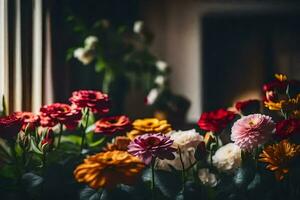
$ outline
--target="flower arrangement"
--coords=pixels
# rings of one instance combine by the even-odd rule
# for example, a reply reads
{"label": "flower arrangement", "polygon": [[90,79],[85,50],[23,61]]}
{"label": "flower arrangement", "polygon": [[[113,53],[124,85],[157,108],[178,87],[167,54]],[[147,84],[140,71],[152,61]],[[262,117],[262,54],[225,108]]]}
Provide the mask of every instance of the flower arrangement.
{"label": "flower arrangement", "polygon": [[[299,116],[300,108],[298,81],[289,81],[285,75],[275,75],[276,80],[263,86],[265,97],[264,101],[250,100],[237,102],[234,110],[220,109],[215,111],[201,113],[197,128],[184,131],[174,130],[168,121],[154,118],[138,119],[131,121],[127,116],[121,115],[114,116],[110,114],[110,97],[99,91],[83,90],[73,92],[69,104],[58,103],[42,106],[39,113],[17,112],[0,118],[0,194],[3,199],[108,199],[207,199],[212,200],[235,199],[264,199],[292,200],[300,198],[300,133]],[[261,103],[266,109],[260,108]]]}

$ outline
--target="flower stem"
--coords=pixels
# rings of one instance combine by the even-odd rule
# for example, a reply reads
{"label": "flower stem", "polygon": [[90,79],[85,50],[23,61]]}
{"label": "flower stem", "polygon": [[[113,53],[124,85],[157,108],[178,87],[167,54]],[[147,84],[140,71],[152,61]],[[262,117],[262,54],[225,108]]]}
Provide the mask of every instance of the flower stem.
{"label": "flower stem", "polygon": [[82,151],[84,147],[86,135],[86,132],[85,134],[88,125],[89,115],[89,109],[88,110],[87,108],[86,113],[85,115],[86,121],[84,128],[82,125],[82,133],[81,146],[80,150],[82,150],[79,152],[83,152]]}
{"label": "flower stem", "polygon": [[61,141],[61,139],[63,131],[63,125],[64,124],[60,123],[60,130],[58,139],[57,148],[59,148]]}
{"label": "flower stem", "polygon": [[155,162],[155,158],[154,158],[151,163],[151,176],[152,174],[151,179],[152,177],[151,184],[151,190],[152,200],[156,199],[155,198],[155,174],[154,170]]}
{"label": "flower stem", "polygon": [[185,182],[186,182],[185,177],[185,168],[184,163],[182,157],[182,153],[180,148],[178,148],[179,152],[180,161],[182,166],[182,189],[184,192]]}

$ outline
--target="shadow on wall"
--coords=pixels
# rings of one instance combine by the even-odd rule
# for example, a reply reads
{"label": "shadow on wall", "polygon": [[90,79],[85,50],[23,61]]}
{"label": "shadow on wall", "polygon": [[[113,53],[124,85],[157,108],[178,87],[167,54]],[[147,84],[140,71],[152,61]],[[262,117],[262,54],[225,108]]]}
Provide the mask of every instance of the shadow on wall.
{"label": "shadow on wall", "polygon": [[[261,88],[262,84],[272,77],[275,72],[288,72],[300,65],[300,63],[290,63],[288,58],[285,62],[280,59],[283,55],[292,58],[294,52],[299,50],[300,41],[298,36],[300,33],[300,29],[297,25],[300,19],[300,15],[244,15],[240,14],[232,15],[208,15],[203,18],[203,78],[204,94],[203,96],[204,110],[211,110],[220,107],[227,107],[232,105],[235,100],[239,100],[247,98],[259,98],[261,95]],[[284,67],[278,67],[280,65]]]}

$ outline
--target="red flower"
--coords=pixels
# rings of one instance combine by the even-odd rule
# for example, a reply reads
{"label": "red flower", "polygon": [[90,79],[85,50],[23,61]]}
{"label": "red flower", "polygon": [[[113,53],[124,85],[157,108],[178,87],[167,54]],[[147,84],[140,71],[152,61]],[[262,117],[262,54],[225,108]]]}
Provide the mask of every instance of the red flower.
{"label": "red flower", "polygon": [[288,120],[283,120],[277,123],[276,126],[276,135],[282,139],[287,138],[296,134],[300,134],[300,120],[298,119],[286,119]]}
{"label": "red flower", "polygon": [[251,114],[259,112],[260,106],[260,101],[255,99],[249,99],[251,100],[240,101],[236,102],[235,106],[236,110],[240,112],[245,115]]}
{"label": "red flower", "polygon": [[59,103],[54,103],[54,104],[43,106],[40,110],[40,122],[43,127],[52,127],[58,124],[59,123],[64,124],[67,128],[68,129],[73,129],[77,126],[80,119],[81,119],[82,115],[81,111],[70,106],[70,105]]}
{"label": "red flower", "polygon": [[100,91],[86,90],[78,90],[80,91],[75,91],[72,93],[72,97],[69,99],[77,108],[81,109],[86,107],[90,108],[93,113],[104,114],[108,113],[109,112],[109,108],[110,102],[107,94],[101,93]]}
{"label": "red flower", "polygon": [[17,135],[19,132],[22,126],[22,119],[18,117],[13,114],[12,115],[5,117],[1,117],[0,120],[0,137],[4,138],[5,139],[10,139]]}
{"label": "red flower", "polygon": [[14,112],[15,116],[21,118],[23,120],[22,129],[24,132],[26,128],[30,130],[34,130],[35,128],[39,126],[40,118],[39,116],[34,114],[35,113],[29,112]]}
{"label": "red flower", "polygon": [[121,115],[123,116],[119,116],[109,117],[103,118],[96,122],[95,125],[96,126],[94,131],[96,133],[108,135],[112,135],[116,133],[124,132],[130,128],[131,124],[129,119],[127,116]]}
{"label": "red flower", "polygon": [[209,112],[203,112],[198,122],[198,126],[202,129],[208,131],[219,132],[223,130],[235,117],[236,115],[234,112],[228,111],[224,109],[220,109],[215,111]]}

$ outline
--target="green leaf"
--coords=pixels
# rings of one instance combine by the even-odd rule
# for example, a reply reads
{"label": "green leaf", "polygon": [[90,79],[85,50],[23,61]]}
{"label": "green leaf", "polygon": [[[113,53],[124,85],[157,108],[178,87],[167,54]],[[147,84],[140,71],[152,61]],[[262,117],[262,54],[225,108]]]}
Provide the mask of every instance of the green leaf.
{"label": "green leaf", "polygon": [[103,190],[100,190],[98,191],[89,187],[85,187],[83,190],[81,190],[80,194],[80,198],[78,199],[83,200],[104,200],[104,198],[102,196]]}
{"label": "green leaf", "polygon": [[[164,196],[174,199],[180,191],[182,188],[182,182],[181,180],[176,174],[165,171],[160,170],[156,170],[155,173],[155,184],[157,188],[161,191]],[[151,181],[151,171],[150,169],[146,169],[143,174],[142,178],[143,180],[148,182]]]}
{"label": "green leaf", "polygon": [[43,178],[42,177],[30,172],[29,173],[25,173],[22,177],[22,182],[26,189],[29,193],[37,193],[39,191],[41,186],[43,182]]}
{"label": "green leaf", "polygon": [[261,178],[260,174],[256,173],[253,179],[250,183],[247,188],[247,190],[251,191],[257,189],[261,184]]}
{"label": "green leaf", "polygon": [[91,147],[95,147],[100,145],[104,143],[103,142],[107,141],[106,140],[106,137],[105,136],[103,137],[97,141],[90,144],[88,145]]}
{"label": "green leaf", "polygon": [[252,179],[253,181],[254,175],[254,171],[251,169],[246,167],[242,167],[238,169],[234,177],[233,176],[233,180],[236,186],[240,188],[245,188],[251,181]]}
{"label": "green leaf", "polygon": [[43,155],[43,153],[40,149],[39,151],[39,148],[37,148],[33,140],[32,139],[30,140],[31,144],[31,148],[34,152],[38,154]]}
{"label": "green leaf", "polygon": [[81,143],[81,137],[76,135],[63,135],[61,139],[61,142],[68,142],[78,145],[82,144]]}

